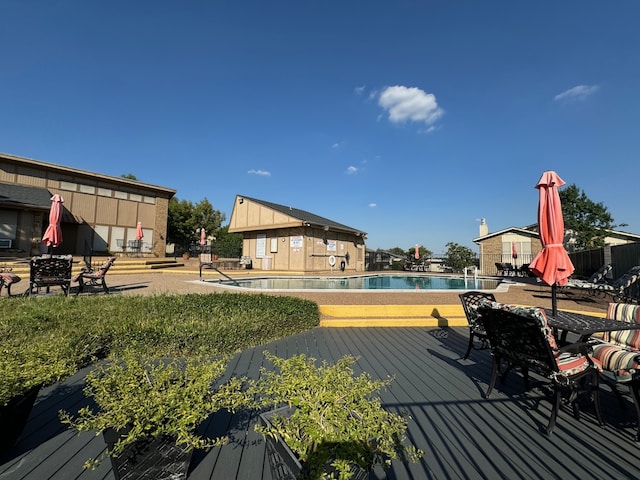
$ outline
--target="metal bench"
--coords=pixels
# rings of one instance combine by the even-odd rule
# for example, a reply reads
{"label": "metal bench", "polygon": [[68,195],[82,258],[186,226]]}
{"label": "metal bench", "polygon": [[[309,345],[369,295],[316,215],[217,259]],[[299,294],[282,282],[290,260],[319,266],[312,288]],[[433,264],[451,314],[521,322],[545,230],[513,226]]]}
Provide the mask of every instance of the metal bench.
{"label": "metal bench", "polygon": [[30,262],[30,280],[28,289],[24,292],[24,296],[40,293],[40,288],[45,288],[48,294],[51,286],[60,286],[66,296],[68,294],[71,281],[72,263],[72,255],[46,255],[48,256],[33,257]]}

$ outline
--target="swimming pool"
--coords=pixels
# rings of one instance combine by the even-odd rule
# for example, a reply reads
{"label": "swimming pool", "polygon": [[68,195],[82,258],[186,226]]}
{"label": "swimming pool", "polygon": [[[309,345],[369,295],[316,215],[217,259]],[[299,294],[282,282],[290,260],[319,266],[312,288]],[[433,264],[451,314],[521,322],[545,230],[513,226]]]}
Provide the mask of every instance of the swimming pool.
{"label": "swimming pool", "polygon": [[221,281],[217,284],[229,287],[265,290],[285,290],[290,291],[305,290],[430,290],[495,290],[502,281],[493,279],[480,279],[447,276],[415,275],[364,275],[362,276],[340,277],[269,277]]}

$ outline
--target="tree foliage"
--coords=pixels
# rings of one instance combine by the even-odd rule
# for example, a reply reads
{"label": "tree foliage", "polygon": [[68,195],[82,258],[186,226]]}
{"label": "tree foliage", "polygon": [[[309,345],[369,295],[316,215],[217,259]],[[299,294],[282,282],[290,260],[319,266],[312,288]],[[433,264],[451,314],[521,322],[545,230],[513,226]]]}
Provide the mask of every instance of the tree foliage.
{"label": "tree foliage", "polygon": [[565,225],[565,236],[564,243],[568,251],[578,251],[596,248],[604,246],[607,231],[621,225],[614,225],[613,217],[602,203],[597,203],[589,199],[585,193],[573,183],[558,192],[562,203],[563,218]]}
{"label": "tree foliage", "polygon": [[214,243],[214,252],[222,257],[231,258],[239,257],[242,255],[243,235],[238,233],[228,233],[229,226],[227,225],[219,229],[216,235],[216,240]]}
{"label": "tree foliage", "polygon": [[139,180],[135,175],[131,173],[126,173],[128,174],[122,174],[121,177],[122,178],[135,181],[139,181]]}
{"label": "tree foliage", "polygon": [[180,200],[174,197],[169,200],[168,213],[167,236],[169,242],[184,246],[199,241],[201,228],[205,228],[207,235],[212,235],[216,236],[225,217],[224,213],[214,209],[210,202],[206,198],[194,204],[193,202],[185,200]]}
{"label": "tree foliage", "polygon": [[465,267],[476,265],[476,257],[473,251],[467,247],[458,244],[453,242],[446,243],[447,250],[444,261],[444,265],[450,267],[455,272],[459,272],[463,271]]}

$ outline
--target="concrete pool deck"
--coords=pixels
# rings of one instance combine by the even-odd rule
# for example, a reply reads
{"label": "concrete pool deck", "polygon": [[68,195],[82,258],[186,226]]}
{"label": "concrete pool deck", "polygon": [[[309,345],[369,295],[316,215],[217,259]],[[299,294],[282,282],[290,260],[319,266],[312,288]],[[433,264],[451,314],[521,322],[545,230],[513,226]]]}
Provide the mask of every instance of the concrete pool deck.
{"label": "concrete pool deck", "polygon": [[[322,327],[425,327],[466,326],[467,322],[458,296],[462,291],[441,291],[414,290],[400,291],[366,290],[278,291],[256,290],[252,293],[293,296],[317,302],[320,307]],[[203,272],[203,280],[199,279],[198,262],[188,263],[181,267],[154,271],[149,273],[118,271],[108,274],[107,282],[113,292],[130,295],[178,294],[228,292],[233,290],[219,286],[216,281],[223,278],[219,273],[209,270]],[[503,286],[494,292],[498,302],[545,307],[551,308],[551,288],[537,282],[535,278],[508,278]],[[575,294],[569,291],[558,293],[558,309],[581,312],[604,316],[608,303],[607,299]],[[234,278],[277,276],[300,276],[300,273],[254,270],[231,270],[222,272]],[[323,276],[354,275],[328,272]],[[398,274],[403,272],[367,272],[370,274],[379,273]],[[242,289],[242,293],[246,293],[248,289]],[[311,276],[322,276],[315,273]]]}
{"label": "concrete pool deck", "polygon": [[[466,326],[467,322],[458,295],[464,290],[326,290],[304,291],[282,290],[276,291],[240,289],[240,293],[258,293],[293,296],[314,301],[320,306],[321,327],[425,327]],[[148,259],[133,259],[119,256],[106,278],[107,283],[114,294],[133,295],[148,295],[229,292],[234,290],[217,285],[217,280],[224,279],[223,275],[214,270],[203,270],[202,281],[199,276],[199,263],[197,258],[178,263],[171,268],[150,267]],[[549,310],[551,306],[551,288],[539,283],[536,278],[498,277],[505,282],[493,292],[499,302],[543,307]],[[604,316],[608,303],[608,299],[576,294],[570,290],[558,292],[558,309]],[[300,272],[251,270],[222,270],[223,274],[238,279],[278,276],[301,277]],[[28,261],[23,260],[15,263],[4,262],[22,276],[22,282],[15,285],[12,290],[13,295],[18,294],[27,289],[29,276]],[[404,273],[417,276],[427,276],[431,273],[388,271],[378,272],[364,272],[369,275],[378,274],[398,275]],[[333,271],[306,275],[315,277],[322,276],[354,276],[352,272]],[[82,258],[74,259],[74,271],[82,266]],[[88,290],[86,294],[103,293],[101,288]],[[158,259],[157,263],[174,262],[174,259]],[[93,265],[100,264],[103,259],[94,257]]]}

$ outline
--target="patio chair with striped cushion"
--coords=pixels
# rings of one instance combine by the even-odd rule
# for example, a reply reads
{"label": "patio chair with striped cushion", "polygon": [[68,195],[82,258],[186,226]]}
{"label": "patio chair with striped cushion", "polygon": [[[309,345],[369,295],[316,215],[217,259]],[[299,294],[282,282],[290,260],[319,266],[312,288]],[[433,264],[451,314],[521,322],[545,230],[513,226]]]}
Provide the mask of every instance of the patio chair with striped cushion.
{"label": "patio chair with striped cushion", "polygon": [[579,418],[577,399],[583,378],[589,378],[590,393],[598,423],[602,425],[598,395],[600,365],[589,356],[589,344],[577,343],[558,348],[552,329],[548,324],[544,310],[539,308],[528,308],[485,302],[479,308],[480,318],[485,327],[491,348],[493,361],[490,381],[485,398],[490,396],[503,363],[507,365],[502,374],[502,381],[508,372],[515,368],[521,368],[527,391],[529,387],[529,373],[534,372],[548,380],[553,389],[552,410],[545,432],[548,436],[552,433],[564,393],[568,391],[567,401],[572,407],[575,418]]}
{"label": "patio chair with striped cushion", "polygon": [[[631,393],[637,416],[638,428],[635,439],[640,442],[640,330],[622,330],[603,333],[601,336],[592,339],[593,357],[600,361],[604,370],[612,372],[618,382],[628,385]],[[610,303],[608,307],[607,318],[613,319],[629,323],[640,324],[640,305],[617,303]]]}

